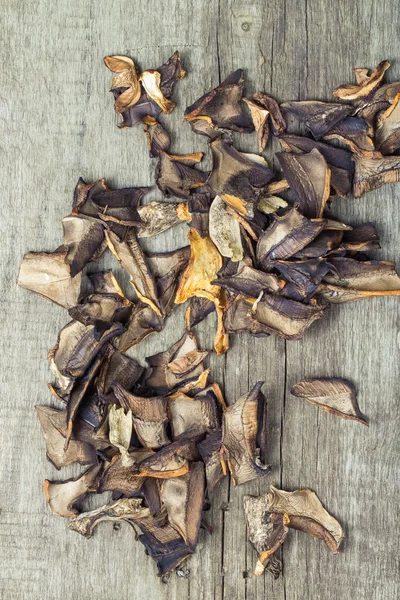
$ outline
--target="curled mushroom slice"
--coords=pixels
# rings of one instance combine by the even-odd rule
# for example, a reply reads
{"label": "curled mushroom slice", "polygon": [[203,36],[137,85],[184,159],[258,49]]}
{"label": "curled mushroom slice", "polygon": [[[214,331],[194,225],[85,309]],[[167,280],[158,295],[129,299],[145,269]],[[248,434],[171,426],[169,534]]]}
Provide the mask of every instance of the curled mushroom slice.
{"label": "curled mushroom slice", "polygon": [[284,281],[278,279],[276,275],[272,273],[266,273],[249,266],[244,263],[240,263],[239,268],[235,274],[228,276],[223,276],[218,278],[215,283],[227,289],[232,292],[253,298],[258,297],[261,292],[266,290],[277,294],[284,286]]}
{"label": "curled mushroom slice", "polygon": [[211,283],[217,278],[217,275],[223,264],[221,255],[212,241],[208,236],[202,237],[193,227],[189,232],[188,237],[190,241],[191,253],[189,263],[182,276],[179,287],[176,294],[175,303],[180,304],[194,296],[204,297],[214,302],[217,314],[218,324],[214,344],[215,349],[218,354],[223,354],[229,348],[229,341],[223,327],[222,319],[223,311],[226,301],[224,290],[218,286]]}
{"label": "curled mushroom slice", "polygon": [[197,458],[197,454],[196,442],[189,440],[189,441],[182,438],[162,448],[150,457],[141,462],[138,466],[138,475],[141,476],[153,477],[161,479],[167,479],[173,477],[178,477],[188,472],[189,468],[189,461],[193,461]]}
{"label": "curled mushroom slice", "polygon": [[264,292],[260,299],[254,303],[252,312],[255,319],[264,326],[265,330],[271,334],[276,335],[285,339],[300,339],[315,320],[322,318],[325,307],[317,304],[311,305],[306,305],[300,302],[294,301],[284,297],[273,296]]}
{"label": "curled mushroom slice", "polygon": [[124,466],[121,455],[115,455],[104,469],[98,488],[98,493],[102,493],[106,491],[118,492],[129,497],[133,496],[141,492],[146,481],[146,477],[138,477],[137,472],[137,464],[138,464],[153,454],[153,451],[142,448],[130,451],[129,456],[132,463]]}
{"label": "curled mushroom slice", "polygon": [[131,390],[142,374],[144,369],[136,360],[118,351],[114,351],[109,362],[105,373],[103,391],[104,394],[108,394],[114,385],[118,384],[124,388],[124,389]]}
{"label": "curled mushroom slice", "polygon": [[87,263],[97,260],[105,249],[104,225],[90,217],[78,216],[71,215],[64,218],[62,222],[64,233],[64,245],[69,249],[65,259],[70,266],[71,277],[73,277],[83,270]]}
{"label": "curled mushroom slice", "polygon": [[204,498],[204,465],[200,462],[195,462],[190,465],[189,471],[184,475],[178,478],[171,478],[164,481],[161,490],[161,499],[167,511],[169,523],[177,530],[191,550],[194,550],[197,544],[201,520]]}
{"label": "curled mushroom slice", "polygon": [[203,362],[208,353],[199,351],[196,338],[193,332],[184,332],[183,337],[165,351],[146,358],[146,360],[149,365],[149,371],[146,377],[146,385],[154,389],[162,392],[173,388],[189,378],[197,378],[204,371]]}
{"label": "curled mushroom slice", "polygon": [[260,459],[260,450],[256,446],[257,434],[259,426],[258,420],[259,404],[264,402],[265,398],[261,393],[261,388],[264,382],[258,382],[251,391],[239,398],[234,404],[229,406],[223,413],[222,438],[223,451],[235,486],[246,482],[268,473],[270,466],[262,463]]}
{"label": "curled mushroom slice", "polygon": [[284,278],[288,284],[282,289],[282,294],[294,300],[303,301],[309,300],[316,292],[320,283],[325,276],[335,268],[332,265],[324,260],[319,258],[313,258],[315,259],[290,261],[276,261],[274,266]]}
{"label": "curled mushroom slice", "polygon": [[121,189],[104,191],[93,194],[91,200],[92,204],[97,210],[98,217],[106,224],[107,228],[112,229],[118,236],[122,242],[125,238],[129,227],[136,227],[141,225],[141,220],[137,210],[140,203],[148,192],[150,188],[142,187],[139,188],[125,188]]}
{"label": "curled mushroom slice", "polygon": [[394,153],[400,149],[400,93],[398,93],[390,107],[379,117],[375,134],[375,142],[378,149],[381,152],[385,155]]}
{"label": "curled mushroom slice", "polygon": [[104,332],[115,322],[120,322],[124,323],[130,316],[133,304],[124,297],[117,294],[91,294],[80,304],[69,310],[69,314],[72,319],[79,321],[85,325],[94,325],[95,329],[95,336],[98,340]]}
{"label": "curled mushroom slice", "polygon": [[333,91],[332,95],[337,98],[344,100],[351,101],[363,99],[368,97],[380,84],[386,71],[390,66],[390,61],[384,60],[375,67],[370,76],[361,78],[363,79],[356,84],[358,85],[346,84],[338,87]]}
{"label": "curled mushroom slice", "polygon": [[158,296],[156,284],[154,277],[147,262],[146,257],[138,241],[134,232],[130,231],[124,242],[121,242],[116,234],[111,231],[106,231],[106,238],[110,249],[121,265],[130,275],[130,282],[141,301],[148,305],[161,317],[162,313]]}
{"label": "curled mushroom slice", "polygon": [[224,312],[223,321],[225,329],[228,333],[249,333],[256,336],[269,336],[271,333],[270,329],[255,319],[252,311],[252,307],[250,303],[239,297],[238,297],[232,302],[230,302]]}
{"label": "curled mushroom slice", "polygon": [[122,93],[115,99],[115,111],[120,114],[138,102],[141,94],[141,89],[134,62],[130,57],[115,55],[113,56],[107,56],[103,59],[105,64],[114,74],[111,84],[111,90],[117,89],[121,89]]}
{"label": "curled mushroom slice", "polygon": [[203,186],[206,182],[208,178],[208,173],[193,168],[195,164],[199,163],[202,159],[203,153],[197,153],[189,155],[173,155],[169,154],[164,151],[159,151],[159,160],[156,170],[156,182],[160,190],[166,195],[172,195],[181,198],[185,198],[189,196],[191,190]]}
{"label": "curled mushroom slice", "polygon": [[281,105],[282,109],[294,115],[296,119],[305,125],[312,134],[314,138],[318,140],[323,136],[338,123],[348,116],[353,110],[353,106],[336,103],[330,103],[318,101],[301,101],[297,102],[288,102]]}
{"label": "curled mushroom slice", "polygon": [[122,334],[119,339],[119,351],[124,352],[138,344],[149,335],[156,332],[159,332],[163,329],[165,317],[159,315],[147,304],[140,302],[134,306],[131,316],[124,332]]}
{"label": "curled mushroom slice", "polygon": [[86,442],[77,440],[71,440],[66,450],[64,449],[66,432],[66,410],[61,411],[57,409],[45,406],[36,406],[36,412],[43,430],[46,443],[47,459],[58,469],[71,464],[76,463],[84,465],[89,465],[97,462],[96,450],[92,445]]}
{"label": "curled mushroom slice", "polygon": [[354,386],[348,381],[338,378],[315,378],[313,379],[305,379],[298,382],[291,388],[291,394],[297,397],[305,398],[309,402],[330,413],[343,419],[354,420],[365,425],[369,426],[360,413],[357,401],[357,394]]}
{"label": "curled mushroom slice", "polygon": [[165,202],[157,202],[155,201],[138,208],[138,212],[141,222],[137,230],[137,238],[144,238],[153,237],[182,222],[190,220],[190,216],[187,211],[187,206],[185,203]]}
{"label": "curled mushroom slice", "polygon": [[169,413],[173,439],[177,439],[183,435],[195,436],[215,430],[219,424],[218,414],[215,399],[210,395],[190,397],[181,393],[168,400],[168,409]]}
{"label": "curled mushroom slice", "polygon": [[81,272],[72,278],[69,266],[65,261],[68,251],[64,246],[52,253],[38,252],[30,252],[25,255],[21,263],[17,281],[19,286],[40,295],[45,298],[65,308],[69,309],[78,304],[81,286]]}
{"label": "curled mushroom slice", "polygon": [[307,154],[283,153],[278,153],[278,158],[285,176],[294,194],[296,199],[299,203],[301,212],[308,218],[321,218],[323,214],[325,206],[330,194],[330,188],[331,172],[322,154],[316,148]]}
{"label": "curled mushroom slice", "polygon": [[207,184],[219,195],[240,214],[252,218],[254,214],[254,209],[260,197],[267,195],[267,186],[273,177],[273,173],[265,164],[261,164],[244,155],[220,139],[216,139],[210,144],[213,160],[213,168]]}
{"label": "curled mushroom slice", "polygon": [[302,489],[291,492],[280,490],[271,485],[270,488],[271,492],[263,497],[265,504],[265,511],[289,516],[288,526],[291,527],[291,521],[293,518],[294,528],[300,528],[298,518],[309,518],[308,526],[304,521],[302,530],[312,535],[314,533],[309,533],[308,529],[313,530],[311,526],[312,522],[322,527],[328,535],[329,540],[328,547],[334,554],[338,553],[341,542],[344,536],[342,528],[338,521],[325,510],[316,494],[309,489]]}
{"label": "curled mushroom slice", "polygon": [[380,154],[375,151],[373,139],[369,136],[369,128],[367,123],[362,117],[348,117],[330,130],[323,138],[327,140],[337,140],[348,146],[350,150],[356,154],[375,156]]}
{"label": "curled mushroom slice", "polygon": [[260,153],[264,151],[268,144],[269,136],[269,126],[268,122],[269,110],[268,110],[253,100],[244,98],[244,100],[249,108],[254,127],[257,133],[257,137],[259,150]]}
{"label": "curled mushroom slice", "polygon": [[114,388],[114,393],[121,404],[131,415],[131,424],[133,419],[133,424],[140,443],[146,448],[154,449],[159,448],[169,443],[169,439],[166,432],[166,427],[168,422],[167,409],[167,400],[162,397],[143,397],[134,395],[128,392],[117,384]]}
{"label": "curled mushroom slice", "polygon": [[82,177],[80,177],[74,190],[72,208],[72,214],[76,215],[79,214],[83,214],[89,216],[96,217],[97,212],[92,204],[91,200],[94,194],[108,190],[104,177],[94,182],[90,183],[85,182]]}
{"label": "curled mushroom slice", "polygon": [[244,87],[243,71],[239,69],[228,76],[222,83],[199,99],[185,110],[184,121],[191,122],[201,120],[205,120],[211,128],[223,128],[241,132],[249,132],[253,129],[250,120],[244,111],[241,103]]}
{"label": "curled mushroom slice", "polygon": [[278,103],[271,97],[264,93],[260,92],[256,92],[253,96],[254,100],[259,104],[264,107],[269,111],[269,117],[271,121],[272,128],[274,135],[279,135],[283,133],[286,129],[286,123],[284,118],[282,114]]}
{"label": "curled mushroom slice", "polygon": [[400,292],[400,277],[396,271],[394,262],[384,261],[367,261],[361,262],[351,258],[345,257],[333,257],[329,260],[335,270],[324,277],[325,282],[355,290],[366,291],[382,292],[382,295],[398,295]]}
{"label": "curled mushroom slice", "polygon": [[324,224],[322,220],[318,221],[311,221],[305,217],[298,211],[297,207],[293,207],[286,212],[283,216],[274,216],[274,221],[265,231],[258,240],[257,247],[257,258],[263,268],[267,268],[271,266],[275,260],[280,260],[289,258],[305,247],[322,231]]}
{"label": "curled mushroom slice", "polygon": [[209,213],[209,233],[211,239],[217,247],[221,255],[231,259],[234,262],[242,261],[243,255],[243,248],[241,238],[241,234],[239,222],[226,210],[226,203],[217,194],[211,205]]}
{"label": "curled mushroom slice", "polygon": [[297,259],[306,259],[321,258],[326,256],[330,253],[340,249],[340,247],[344,234],[344,229],[329,229],[325,230],[325,224],[324,226],[324,230],[316,236],[314,240],[313,240],[302,249],[296,252],[296,254],[292,256]]}
{"label": "curled mushroom slice", "polygon": [[140,81],[149,97],[159,106],[164,113],[170,113],[174,109],[175,105],[173,101],[166,98],[163,93],[161,89],[161,74],[156,70],[148,70],[141,73],[140,77]]}
{"label": "curled mushroom slice", "polygon": [[147,254],[147,260],[153,274],[156,279],[156,283],[161,306],[166,316],[173,311],[175,297],[180,281],[181,276],[188,264],[190,255],[190,248],[187,246],[170,252],[162,253],[155,253]]}
{"label": "curled mushroom slice", "polygon": [[351,231],[345,231],[342,240],[341,247],[353,252],[358,251],[364,251],[380,249],[379,236],[374,225],[368,223],[353,228]]}
{"label": "curled mushroom slice", "polygon": [[288,527],[288,515],[266,511],[264,496],[256,497],[245,495],[243,500],[247,526],[248,536],[250,541],[258,553],[258,559],[254,574],[257,576],[262,574],[266,568],[275,578],[279,577],[282,566],[280,561],[274,555],[285,539],[289,530]]}
{"label": "curled mushroom slice", "polygon": [[[143,532],[138,539],[145,547],[147,554],[156,562],[158,570],[158,576],[165,576],[175,569],[189,556],[193,554],[193,550],[191,550],[179,534],[169,525],[168,530],[174,531],[174,537],[171,541],[160,542],[150,531],[146,530],[142,519],[138,526]],[[158,529],[166,530],[166,527]]]}
{"label": "curled mushroom slice", "polygon": [[150,514],[149,508],[142,507],[142,498],[123,498],[109,504],[104,505],[97,509],[79,514],[69,523],[68,528],[88,538],[92,536],[94,530],[101,522],[108,521],[116,522],[120,521],[135,520],[146,516]]}
{"label": "curled mushroom slice", "polygon": [[221,454],[222,442],[222,429],[219,428],[204,439],[198,446],[202,459],[205,465],[206,478],[208,491],[212,491],[216,485],[226,474],[226,468]]}
{"label": "curled mushroom slice", "polygon": [[[146,92],[143,92],[136,104],[130,107],[121,114],[122,118],[122,122],[116,124],[119,129],[134,127],[139,124],[142,124],[144,119],[147,117],[157,118],[162,111],[159,105],[154,101],[150,97]],[[117,99],[121,93],[121,89],[113,89],[114,98]]]}
{"label": "curled mushroom slice", "polygon": [[147,138],[149,149],[150,157],[157,157],[160,151],[168,151],[170,144],[170,137],[166,130],[162,126],[154,117],[147,116],[143,119],[144,123],[144,131]]}
{"label": "curled mushroom slice", "polygon": [[79,512],[72,506],[90,492],[97,491],[98,484],[95,483],[102,468],[100,463],[88,468],[81,476],[64,481],[53,481],[45,480],[44,484],[44,488],[46,499],[53,514],[63,517],[75,517]]}
{"label": "curled mushroom slice", "polygon": [[98,272],[90,273],[87,275],[93,294],[115,294],[125,298],[124,294],[120,286],[111,269],[103,272]]}
{"label": "curled mushroom slice", "polygon": [[195,326],[206,318],[211,312],[215,311],[215,305],[212,301],[207,298],[199,297],[191,297],[189,304],[185,314],[186,325],[187,329],[191,330]]}

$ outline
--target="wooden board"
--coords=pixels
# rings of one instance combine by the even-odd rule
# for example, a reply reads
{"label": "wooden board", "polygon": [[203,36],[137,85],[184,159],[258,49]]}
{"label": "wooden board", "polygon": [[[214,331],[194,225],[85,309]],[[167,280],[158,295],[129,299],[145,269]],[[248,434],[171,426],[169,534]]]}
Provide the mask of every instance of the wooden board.
{"label": "wooden board", "polygon": [[[398,582],[398,460],[399,302],[384,298],[332,309],[328,317],[314,326],[303,341],[286,343],[277,339],[236,338],[227,357],[211,359],[214,378],[223,385],[230,403],[260,379],[265,380],[269,417],[269,459],[274,469],[262,483],[251,483],[235,490],[226,480],[211,494],[212,507],[207,517],[214,530],[212,536],[202,532],[197,554],[187,562],[188,577],[172,576],[167,586],[156,577],[155,568],[126,525],[117,531],[104,524],[89,542],[66,529],[65,522],[49,514],[42,491],[43,479],[61,476],[45,459],[45,448],[33,405],[52,403],[46,385],[49,378],[46,356],[67,316],[64,311],[14,285],[19,263],[25,251],[56,248],[61,242],[60,219],[69,212],[74,184],[81,174],[87,181],[103,176],[114,186],[153,184],[154,169],[141,129],[118,131],[108,90],[110,75],[101,62],[104,54],[129,54],[144,68],[155,68],[178,49],[189,75],[176,86],[177,109],[163,121],[173,134],[173,152],[206,151],[206,142],[181,122],[184,108],[238,67],[245,68],[249,92],[264,90],[280,100],[313,98],[326,99],[337,84],[352,80],[353,66],[373,66],[386,57],[394,61],[389,78],[399,79],[397,4],[392,0],[371,1],[271,0],[195,2],[191,0],[112,2],[39,0],[35,3],[2,0],[1,144],[1,321],[3,349],[1,353],[2,399],[0,405],[0,596],[3,600],[142,599],[151,600],[294,599],[395,598]],[[242,495],[264,493],[271,482],[288,489],[310,486],[345,527],[346,537],[341,555],[333,558],[321,542],[293,531],[283,550],[283,578],[252,577],[256,556],[246,539]],[[371,423],[369,428],[334,418],[290,395],[290,387],[299,377],[331,375],[351,378],[359,389],[360,407]],[[368,221],[375,222],[383,242],[379,257],[400,259],[399,201],[400,185],[389,185],[358,200],[334,201],[333,212],[353,224]],[[147,339],[138,351],[141,357],[166,348],[183,331],[182,311],[176,312],[162,335]],[[184,225],[146,245],[163,251],[186,243]],[[256,150],[254,138],[236,137],[240,148]],[[201,342],[210,340],[213,320],[201,326]],[[78,473],[66,468],[65,477]]]}

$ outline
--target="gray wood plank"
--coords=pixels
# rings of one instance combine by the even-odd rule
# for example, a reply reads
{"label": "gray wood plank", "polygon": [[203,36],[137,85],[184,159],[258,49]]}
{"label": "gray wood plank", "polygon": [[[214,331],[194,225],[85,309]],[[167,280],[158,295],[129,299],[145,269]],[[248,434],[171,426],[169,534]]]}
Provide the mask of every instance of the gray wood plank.
{"label": "gray wood plank", "polygon": [[[61,243],[60,219],[68,213],[76,179],[106,176],[111,185],[151,185],[155,166],[148,157],[146,142],[140,129],[120,131],[116,128],[108,89],[110,77],[101,60],[106,53],[129,53],[144,67],[156,67],[178,49],[190,74],[176,86],[177,109],[163,121],[174,133],[173,152],[206,151],[206,142],[181,122],[184,107],[235,69],[244,67],[250,92],[264,90],[280,100],[329,97],[332,88],[352,78],[353,66],[373,66],[384,58],[395,58],[399,21],[392,0],[324,3],[316,0],[195,2],[171,0],[162,7],[154,0],[134,4],[120,0],[107,4],[84,0],[80,3],[40,0],[34,4],[4,0],[2,10],[4,33],[0,41],[2,56],[0,117],[5,135],[0,145],[3,189],[0,226],[3,243],[0,263],[2,282],[2,376],[0,485],[0,595],[3,600],[95,598],[198,599],[324,598],[394,598],[398,576],[395,562],[399,526],[394,518],[399,490],[395,467],[399,446],[394,425],[398,422],[398,340],[399,306],[395,299],[377,299],[334,309],[325,320],[315,325],[303,341],[286,343],[276,339],[236,338],[227,357],[211,359],[213,377],[223,385],[230,404],[260,379],[266,379],[269,419],[269,458],[274,470],[262,481],[234,489],[226,480],[211,494],[212,508],[206,516],[214,530],[212,537],[202,531],[197,554],[188,561],[189,579],[174,576],[166,586],[156,577],[153,563],[134,540],[129,526],[116,531],[104,524],[90,542],[67,530],[64,521],[49,514],[42,491],[43,478],[65,478],[78,472],[73,468],[57,472],[45,459],[44,442],[32,406],[52,403],[45,386],[49,378],[46,355],[67,317],[66,312],[14,286],[20,258],[28,250],[53,249]],[[343,554],[333,558],[321,543],[294,531],[283,547],[284,577],[274,583],[268,574],[258,579],[250,575],[257,557],[246,539],[242,500],[244,493],[265,493],[270,482],[290,488],[309,486],[347,528]],[[370,420],[369,430],[356,423],[343,422],[290,395],[290,387],[300,377],[338,374],[357,383],[361,408]],[[399,259],[399,190],[393,184],[355,201],[335,201],[332,211],[352,223],[376,222],[383,246],[378,257]],[[162,335],[148,338],[139,349],[140,358],[163,349],[178,338],[183,328],[182,311],[175,313]],[[165,251],[186,243],[184,225],[153,240],[146,247]],[[211,317],[199,329],[201,343],[207,346],[215,323]],[[257,150],[253,136],[236,136],[239,148]],[[395,61],[390,78],[400,78],[399,66]],[[110,256],[104,264],[116,267]]]}

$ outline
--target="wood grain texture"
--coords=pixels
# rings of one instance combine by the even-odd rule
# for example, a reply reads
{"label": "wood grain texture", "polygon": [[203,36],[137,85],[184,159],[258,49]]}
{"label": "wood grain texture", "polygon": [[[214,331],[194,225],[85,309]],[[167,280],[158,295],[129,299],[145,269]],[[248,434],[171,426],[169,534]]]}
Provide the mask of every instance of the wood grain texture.
{"label": "wood grain texture", "polygon": [[[373,66],[386,57],[394,61],[389,78],[400,78],[398,12],[393,0],[322,1],[318,0],[239,0],[114,2],[39,0],[35,3],[4,0],[2,6],[0,113],[2,128],[0,171],[2,184],[1,221],[1,351],[2,399],[0,406],[0,596],[2,600],[114,599],[181,600],[341,599],[346,598],[391,600],[396,597],[399,525],[396,517],[399,491],[397,468],[399,449],[398,359],[400,311],[396,298],[380,298],[332,309],[324,320],[316,323],[300,343],[273,339],[235,338],[227,356],[210,359],[213,377],[223,385],[230,403],[262,378],[268,400],[270,474],[262,481],[235,488],[225,481],[211,494],[212,507],[206,516],[214,531],[212,536],[202,531],[198,551],[188,562],[189,578],[173,576],[167,586],[156,577],[155,568],[126,525],[117,531],[105,523],[89,542],[66,529],[66,522],[49,514],[42,490],[43,479],[78,474],[73,467],[59,473],[45,460],[45,446],[33,408],[36,403],[50,404],[46,355],[68,317],[62,309],[14,286],[19,263],[25,251],[56,248],[61,242],[61,218],[69,212],[74,184],[80,175],[89,180],[105,176],[112,186],[151,185],[155,164],[149,159],[145,137],[139,129],[117,131],[108,89],[110,77],[101,60],[110,53],[131,54],[142,68],[155,68],[178,49],[190,75],[176,86],[177,109],[162,121],[173,134],[173,152],[206,151],[206,142],[181,122],[184,108],[238,67],[245,68],[249,92],[266,91],[279,100],[327,99],[335,86],[351,80],[353,66]],[[246,537],[242,495],[265,492],[270,482],[288,489],[310,486],[345,527],[346,537],[341,555],[332,557],[321,542],[293,531],[283,547],[284,576],[277,581],[251,576],[256,556]],[[400,187],[393,184],[349,202],[335,200],[331,211],[352,224],[370,221],[376,224],[383,244],[378,257],[400,259],[399,205]],[[290,388],[299,378],[332,375],[349,378],[358,386],[360,408],[370,421],[369,429],[352,422],[341,421],[290,395]],[[183,312],[181,308],[170,317],[166,331],[145,340],[136,353],[140,358],[168,347],[183,332]],[[145,247],[164,251],[186,244],[184,225],[145,243]],[[209,346],[214,322],[211,317],[198,328],[202,346]],[[257,150],[254,136],[236,136],[239,148]],[[104,263],[120,272],[111,256]]]}

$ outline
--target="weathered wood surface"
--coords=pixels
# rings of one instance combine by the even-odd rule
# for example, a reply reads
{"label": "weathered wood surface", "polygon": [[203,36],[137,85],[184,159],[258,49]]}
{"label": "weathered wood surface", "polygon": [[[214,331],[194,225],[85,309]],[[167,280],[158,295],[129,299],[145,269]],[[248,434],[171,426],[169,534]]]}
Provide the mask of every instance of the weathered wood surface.
{"label": "weathered wood surface", "polygon": [[[115,127],[111,98],[107,91],[110,78],[101,58],[110,53],[131,54],[142,67],[157,67],[177,48],[189,73],[177,87],[178,108],[165,121],[174,134],[173,151],[181,153],[207,149],[205,139],[194,135],[182,122],[183,108],[237,67],[245,67],[249,92],[263,89],[279,99],[328,98],[334,86],[352,79],[352,66],[373,66],[384,58],[394,59],[390,78],[400,78],[398,10],[393,0],[370,1],[272,0],[194,2],[190,0],[111,2],[48,0],[29,2],[2,0],[1,139],[2,210],[1,367],[2,382],[0,456],[0,596],[2,600],[143,599],[320,599],[367,598],[392,599],[396,597],[399,528],[398,511],[399,402],[399,304],[396,299],[382,298],[333,309],[328,317],[317,323],[300,343],[273,339],[236,338],[227,356],[210,360],[214,376],[224,386],[230,403],[259,379],[265,379],[269,414],[269,459],[274,469],[262,483],[252,483],[235,490],[226,480],[214,491],[208,518],[214,529],[212,537],[202,532],[197,554],[187,562],[190,578],[172,577],[167,586],[156,577],[154,565],[134,540],[129,525],[117,531],[104,524],[90,542],[67,530],[64,521],[50,515],[42,491],[43,478],[60,478],[45,458],[44,442],[33,408],[36,403],[52,403],[45,386],[49,378],[46,355],[68,315],[61,309],[15,286],[18,263],[27,250],[53,249],[61,243],[60,219],[69,211],[73,187],[80,174],[88,181],[104,175],[112,185],[151,185],[154,170],[141,129],[120,131]],[[278,581],[250,576],[257,557],[246,539],[242,500],[243,494],[265,492],[270,482],[288,489],[310,486],[345,527],[346,537],[341,555],[332,557],[322,543],[293,531],[283,550],[284,575]],[[290,387],[300,376],[348,376],[358,385],[360,407],[370,420],[370,428],[337,419],[290,395]],[[392,185],[353,201],[335,201],[333,212],[354,224],[366,220],[376,224],[382,240],[381,257],[400,259],[399,186]],[[173,315],[162,335],[148,338],[138,351],[141,357],[167,347],[182,331],[182,310]],[[154,239],[151,248],[168,249],[185,243],[185,226]],[[209,340],[213,322],[201,326],[202,341]],[[256,148],[254,139],[237,138],[242,148]]]}

